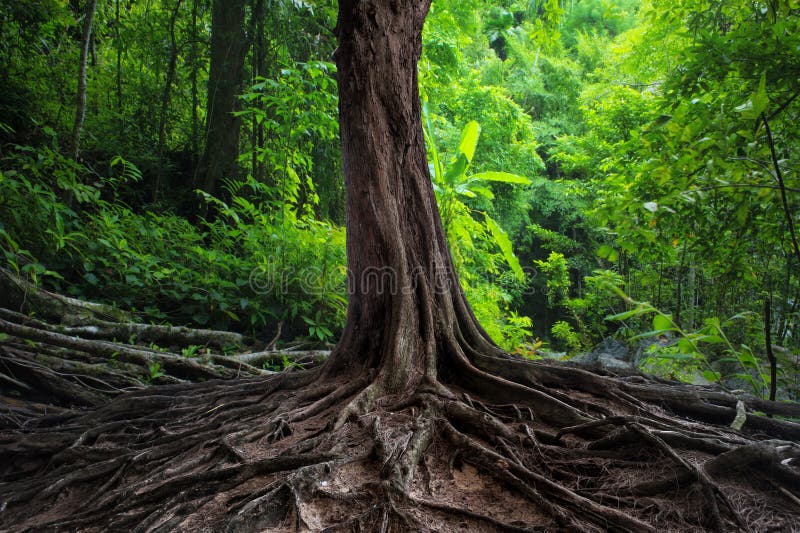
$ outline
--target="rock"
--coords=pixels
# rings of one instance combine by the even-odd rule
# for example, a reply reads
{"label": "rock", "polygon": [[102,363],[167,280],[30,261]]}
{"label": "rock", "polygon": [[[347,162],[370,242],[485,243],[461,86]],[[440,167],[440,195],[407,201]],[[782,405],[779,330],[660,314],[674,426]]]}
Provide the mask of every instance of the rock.
{"label": "rock", "polygon": [[606,338],[594,348],[593,352],[579,354],[572,358],[571,361],[579,364],[590,365],[595,365],[603,369],[614,370],[633,369],[634,365],[631,362],[631,354],[627,344],[621,341],[611,338]]}
{"label": "rock", "polygon": [[609,337],[605,339],[594,348],[593,353],[598,354],[598,359],[602,354],[609,358],[621,361],[630,361],[630,351],[628,345],[621,341]]}
{"label": "rock", "polygon": [[597,362],[598,365],[605,369],[611,370],[634,369],[633,365],[631,362],[619,359],[610,354],[604,353],[598,357]]}

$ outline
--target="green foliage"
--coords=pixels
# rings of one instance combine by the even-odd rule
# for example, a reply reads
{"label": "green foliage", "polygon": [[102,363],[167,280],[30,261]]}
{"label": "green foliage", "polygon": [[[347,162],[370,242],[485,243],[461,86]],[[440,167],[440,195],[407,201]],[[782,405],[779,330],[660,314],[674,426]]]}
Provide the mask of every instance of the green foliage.
{"label": "green foliage", "polygon": [[546,278],[546,292],[548,303],[551,307],[555,307],[560,304],[566,299],[571,283],[566,259],[563,254],[556,252],[551,252],[546,261],[536,260],[535,264],[537,268]]}
{"label": "green foliage", "polygon": [[148,383],[152,382],[160,377],[164,376],[165,374],[159,362],[151,362],[148,366],[148,374],[145,378]]}
{"label": "green foliage", "polygon": [[[755,396],[768,397],[770,376],[750,346],[732,342],[726,332],[727,328],[743,328],[754,319],[759,319],[752,312],[736,315],[723,323],[717,317],[705,318],[703,326],[693,331],[685,331],[676,324],[673,317],[658,310],[646,302],[636,302],[623,294],[632,309],[607,317],[607,320],[627,321],[632,319],[641,321],[652,315],[649,330],[634,336],[631,340],[651,338],[655,337],[659,340],[648,348],[647,356],[640,363],[642,370],[656,375],[695,383],[716,382],[722,383],[724,388],[732,383],[741,384],[750,388]],[[780,371],[779,380],[785,373]]]}
{"label": "green foliage", "polygon": [[[210,197],[220,208],[218,217],[197,227],[175,214],[151,212],[137,214],[124,205],[100,199],[101,193],[139,178],[138,168],[118,157],[112,162],[110,178],[100,178],[51,151],[20,147],[2,161],[4,166],[0,174],[0,245],[8,265],[36,282],[73,295],[137,309],[153,320],[252,331],[258,331],[279,320],[286,322],[287,329],[302,335],[306,318],[315,320],[311,336],[329,341],[342,323],[345,309],[344,282],[344,233],[341,228],[309,219],[295,219],[290,212],[276,218],[243,196],[232,197],[232,206]],[[83,206],[78,212],[70,204]]]}
{"label": "green foliage", "polygon": [[[245,152],[240,156],[244,163],[254,158],[266,173],[266,183],[271,184],[261,188],[261,192],[268,192],[266,202],[278,208],[288,205],[305,207],[311,211],[319,202],[315,184],[317,180],[314,157],[315,149],[321,145],[338,144],[337,100],[335,78],[335,64],[318,61],[306,63],[299,63],[281,68],[279,77],[271,79],[260,78],[242,97],[247,107],[240,114],[246,117],[252,117],[256,125],[263,129],[264,145],[254,147],[255,152]],[[338,157],[338,150],[332,150],[331,157]]]}
{"label": "green foliage", "polygon": [[[432,117],[427,102],[423,102],[424,133],[430,156],[430,172],[445,231],[465,290],[479,320],[490,335],[508,349],[518,349],[531,334],[530,329],[532,322],[528,317],[520,317],[508,308],[513,300],[512,292],[526,283],[526,275],[513,251],[513,245],[507,234],[489,214],[470,207],[467,202],[474,199],[489,201],[495,198],[490,183],[529,185],[530,179],[506,172],[490,171],[468,173],[475,156],[481,129],[476,121],[469,121],[462,131],[457,151],[446,166],[433,137]],[[506,278],[503,266],[508,267],[512,282],[501,283]],[[486,273],[497,275],[494,281]]]}
{"label": "green foliage", "polygon": [[197,345],[191,345],[181,349],[181,353],[184,357],[191,358],[195,357],[199,354],[202,347]]}
{"label": "green foliage", "polygon": [[556,321],[551,328],[551,333],[554,340],[558,343],[558,347],[563,347],[568,351],[573,353],[579,351],[582,347],[583,343],[578,333],[574,331],[571,325],[565,321]]}

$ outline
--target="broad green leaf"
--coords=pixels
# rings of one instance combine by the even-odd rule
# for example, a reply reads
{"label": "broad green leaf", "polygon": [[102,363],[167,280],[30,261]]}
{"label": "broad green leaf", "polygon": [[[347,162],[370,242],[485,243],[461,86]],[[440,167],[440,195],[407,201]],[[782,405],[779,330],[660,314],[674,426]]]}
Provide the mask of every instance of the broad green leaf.
{"label": "broad green leaf", "polygon": [[471,175],[470,178],[474,180],[500,182],[527,185],[532,183],[530,179],[519,175],[503,172],[490,171],[488,172],[484,172]]}
{"label": "broad green leaf", "polygon": [[668,315],[658,314],[653,317],[653,329],[657,331],[667,331],[675,329],[671,319]]}
{"label": "broad green leaf", "polygon": [[478,140],[480,133],[480,127],[477,121],[471,121],[463,129],[459,146],[459,151],[466,156],[469,163],[472,161],[477,145]]}
{"label": "broad green leaf", "polygon": [[520,265],[518,258],[514,255],[511,241],[505,231],[489,216],[485,215],[486,224],[491,233],[501,250],[506,261],[519,281],[524,281],[525,275]]}
{"label": "broad green leaf", "polygon": [[470,163],[462,152],[458,157],[447,169],[445,173],[445,183],[448,185],[453,186],[462,179],[458,179],[463,176]]}
{"label": "broad green leaf", "polygon": [[757,116],[766,110],[769,103],[769,100],[766,89],[766,73],[764,72],[761,76],[758,87],[753,94],[752,99],[753,107],[752,111]]}
{"label": "broad green leaf", "polygon": [[478,194],[481,196],[490,200],[494,199],[494,194],[489,188],[472,186],[471,189],[474,193]]}
{"label": "broad green leaf", "polygon": [[678,349],[683,353],[694,353],[696,350],[692,342],[688,339],[684,337],[679,340],[678,345]]}
{"label": "broad green leaf", "polygon": [[766,91],[766,76],[764,72],[762,74],[757,88],[748,100],[734,109],[738,112],[742,114],[743,118],[748,119],[757,119],[766,109],[769,102],[769,98]]}

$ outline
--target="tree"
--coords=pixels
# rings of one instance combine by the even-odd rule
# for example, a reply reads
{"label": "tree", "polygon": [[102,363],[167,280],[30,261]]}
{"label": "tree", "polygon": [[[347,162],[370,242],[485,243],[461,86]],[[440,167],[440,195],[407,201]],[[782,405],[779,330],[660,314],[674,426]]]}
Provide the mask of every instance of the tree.
{"label": "tree", "polygon": [[[338,4],[340,117],[347,196],[347,252],[351,274],[348,318],[343,337],[325,364],[313,370],[229,382],[181,383],[127,394],[94,411],[62,413],[40,418],[0,440],[3,453],[12,456],[2,466],[4,521],[19,527],[166,530],[341,530],[396,531],[419,530],[612,530],[793,528],[799,524],[791,495],[763,488],[765,471],[783,492],[799,487],[796,444],[756,441],[754,431],[788,439],[800,439],[799,425],[758,415],[752,411],[798,416],[795,408],[716,391],[604,376],[565,366],[527,362],[502,353],[478,326],[462,293],[445,240],[427,168],[416,80],[422,28],[430,0],[343,0]],[[653,404],[691,417],[724,424],[713,428],[673,416]],[[73,499],[80,496],[83,506],[76,514]],[[55,499],[68,487],[71,497]],[[725,491],[714,479],[725,476]]]}
{"label": "tree", "polygon": [[75,118],[71,140],[73,156],[77,161],[80,151],[80,142],[84,119],[86,114],[87,96],[87,65],[93,27],[93,22],[97,6],[97,0],[88,0],[86,10],[83,19],[83,29],[82,33],[78,75],[77,82],[77,101]]}
{"label": "tree", "polygon": [[169,26],[168,30],[170,41],[168,66],[161,101],[161,109],[159,118],[157,154],[158,160],[158,166],[155,184],[153,190],[153,201],[157,201],[161,184],[161,180],[164,163],[164,152],[166,140],[168,114],[172,87],[176,73],[179,48],[176,42],[175,29],[176,21],[183,0],[176,0],[173,10],[169,19]]}
{"label": "tree", "polygon": [[211,56],[208,85],[206,134],[204,151],[197,174],[201,188],[211,194],[215,193],[218,185],[223,179],[234,179],[238,175],[237,162],[239,151],[239,145],[241,118],[234,113],[239,109],[238,98],[242,91],[245,59],[251,42],[245,32],[246,0],[214,0],[212,7]]}

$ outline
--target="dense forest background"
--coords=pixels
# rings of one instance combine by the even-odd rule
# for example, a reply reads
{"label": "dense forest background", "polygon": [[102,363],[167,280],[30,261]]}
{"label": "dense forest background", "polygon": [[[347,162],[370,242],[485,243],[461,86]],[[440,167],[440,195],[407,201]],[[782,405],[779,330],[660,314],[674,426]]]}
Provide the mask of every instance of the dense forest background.
{"label": "dense forest background", "polygon": [[[611,336],[642,347],[637,362],[648,372],[695,381],[712,381],[766,395],[770,385],[770,360],[775,362],[781,397],[798,397],[800,262],[797,233],[800,69],[800,3],[794,0],[754,2],[711,0],[436,0],[427,21],[419,73],[432,177],[449,242],[467,295],[481,323],[500,345],[525,357],[570,357]],[[0,244],[3,266],[48,289],[135,310],[149,321],[230,329],[270,338],[336,341],[346,312],[344,205],[337,116],[334,3],[323,0],[1,0],[0,5]]]}

